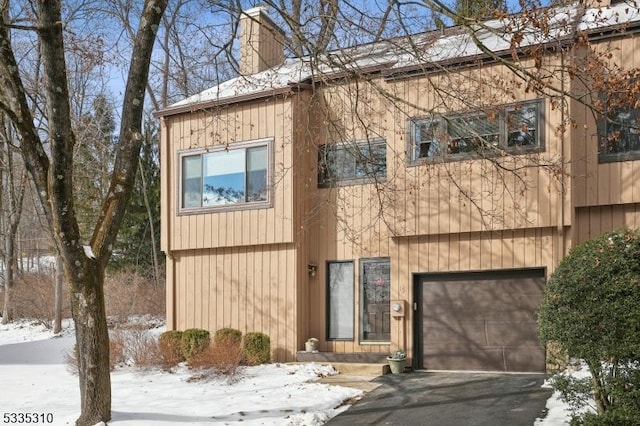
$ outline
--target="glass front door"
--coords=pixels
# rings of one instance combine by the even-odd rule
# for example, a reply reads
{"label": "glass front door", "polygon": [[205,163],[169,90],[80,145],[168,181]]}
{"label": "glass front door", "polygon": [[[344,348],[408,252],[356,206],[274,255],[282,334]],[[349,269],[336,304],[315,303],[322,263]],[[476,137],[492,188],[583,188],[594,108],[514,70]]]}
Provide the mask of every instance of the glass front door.
{"label": "glass front door", "polygon": [[390,342],[390,262],[388,258],[383,259],[369,259],[361,261],[361,340],[365,342]]}

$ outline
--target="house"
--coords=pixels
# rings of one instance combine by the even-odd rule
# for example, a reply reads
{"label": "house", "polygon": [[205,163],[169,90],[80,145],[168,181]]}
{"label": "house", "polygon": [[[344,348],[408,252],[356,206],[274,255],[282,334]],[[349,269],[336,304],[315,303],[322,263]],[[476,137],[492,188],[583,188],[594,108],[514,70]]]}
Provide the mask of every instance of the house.
{"label": "house", "polygon": [[[639,45],[640,13],[634,5],[604,1],[596,7],[577,5],[541,10],[545,25],[522,24],[514,17],[486,22],[473,33],[490,51],[481,50],[460,27],[374,43],[330,53],[323,58],[285,58],[282,47],[285,35],[261,8],[247,10],[241,21],[241,75],[156,113],[161,119],[162,249],[167,255],[167,324],[170,329],[234,327],[244,332],[257,331],[270,335],[275,361],[312,359],[379,362],[397,348],[405,349],[414,368],[446,370],[545,371],[545,351],[536,334],[536,312],[547,278],[573,245],[599,234],[624,226],[640,228],[640,141],[635,126],[640,109],[608,101],[616,94],[605,90],[633,78]],[[505,59],[517,59],[530,84],[509,70]],[[318,338],[318,354],[303,353],[308,338]],[[634,96],[625,88],[618,96]]]}

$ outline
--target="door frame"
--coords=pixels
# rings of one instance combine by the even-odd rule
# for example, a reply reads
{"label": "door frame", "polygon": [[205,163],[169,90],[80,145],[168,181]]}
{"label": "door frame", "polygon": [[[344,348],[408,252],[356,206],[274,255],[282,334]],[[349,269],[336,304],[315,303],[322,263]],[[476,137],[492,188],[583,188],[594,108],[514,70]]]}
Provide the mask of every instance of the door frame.
{"label": "door frame", "polygon": [[391,335],[389,335],[389,340],[364,340],[364,311],[365,307],[364,302],[364,265],[367,263],[384,262],[388,263],[389,269],[389,280],[388,284],[389,292],[389,298],[391,298],[391,290],[392,286],[391,277],[392,277],[391,270],[391,258],[386,256],[382,257],[367,257],[359,259],[358,274],[359,272],[358,281],[358,324],[359,329],[358,332],[358,344],[377,344],[386,345],[391,343]]}

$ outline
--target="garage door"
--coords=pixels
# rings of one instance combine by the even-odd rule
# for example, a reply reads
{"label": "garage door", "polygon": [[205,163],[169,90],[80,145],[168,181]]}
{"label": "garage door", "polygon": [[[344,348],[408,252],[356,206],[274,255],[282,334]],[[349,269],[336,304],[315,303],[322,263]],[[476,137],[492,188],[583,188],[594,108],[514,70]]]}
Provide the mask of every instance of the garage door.
{"label": "garage door", "polygon": [[418,367],[433,370],[467,370],[545,372],[545,352],[538,338],[536,328],[536,313],[542,296],[545,279],[543,269],[516,270],[468,273],[420,275],[416,277],[416,292],[418,303],[416,339]]}

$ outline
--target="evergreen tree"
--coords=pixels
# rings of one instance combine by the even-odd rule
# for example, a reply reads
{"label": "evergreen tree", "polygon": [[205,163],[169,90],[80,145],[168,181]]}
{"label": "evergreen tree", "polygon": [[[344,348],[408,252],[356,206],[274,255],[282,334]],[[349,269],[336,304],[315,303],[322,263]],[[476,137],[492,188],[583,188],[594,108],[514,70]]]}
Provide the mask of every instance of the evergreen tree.
{"label": "evergreen tree", "polygon": [[455,23],[457,25],[463,24],[468,19],[476,19],[481,20],[489,18],[496,11],[506,10],[507,8],[504,0],[456,0],[454,9],[456,14]]}
{"label": "evergreen tree", "polygon": [[155,121],[149,120],[145,122],[142,148],[140,156],[139,171],[121,228],[114,249],[114,255],[110,266],[117,269],[132,268],[144,273],[152,271],[155,266],[154,259],[159,252],[160,206],[160,174],[158,150],[159,131]]}
{"label": "evergreen tree", "polygon": [[113,165],[113,160],[115,139],[114,135],[116,126],[112,107],[104,95],[98,95],[92,104],[92,112],[78,118],[74,130],[76,134],[76,144],[74,148],[74,156],[77,166],[74,170],[74,185],[75,203],[77,207],[78,220],[81,232],[85,235],[89,233],[89,229],[95,222],[101,207],[101,202],[108,192],[110,175]]}

